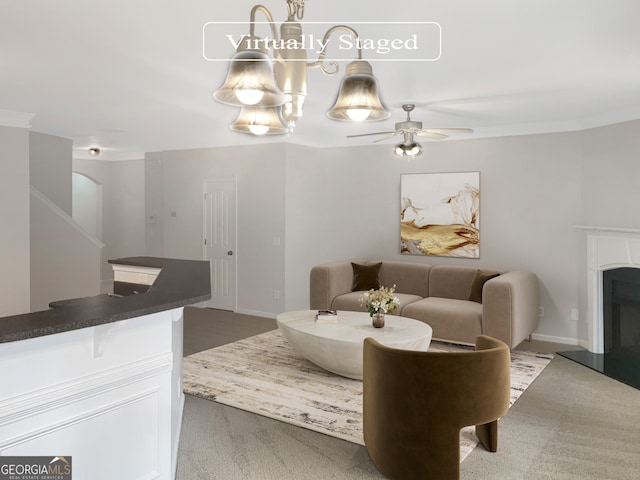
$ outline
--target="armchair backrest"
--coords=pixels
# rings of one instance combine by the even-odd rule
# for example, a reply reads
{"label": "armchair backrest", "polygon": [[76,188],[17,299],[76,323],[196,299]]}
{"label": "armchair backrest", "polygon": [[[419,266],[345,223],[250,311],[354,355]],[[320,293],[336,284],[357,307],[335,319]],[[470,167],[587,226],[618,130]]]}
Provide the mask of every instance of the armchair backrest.
{"label": "armchair backrest", "polygon": [[[363,385],[363,421],[365,445],[374,463],[382,473],[391,478],[432,478],[442,480],[459,479],[459,432],[463,426],[491,424],[503,415],[509,407],[510,387],[510,355],[508,346],[499,340],[481,335],[476,342],[476,350],[464,352],[422,352],[402,350],[387,347],[370,338],[364,342]],[[478,433],[483,443],[487,440],[485,430]],[[492,426],[493,438],[497,435],[497,423]],[[488,440],[497,447],[497,442],[492,438]]]}

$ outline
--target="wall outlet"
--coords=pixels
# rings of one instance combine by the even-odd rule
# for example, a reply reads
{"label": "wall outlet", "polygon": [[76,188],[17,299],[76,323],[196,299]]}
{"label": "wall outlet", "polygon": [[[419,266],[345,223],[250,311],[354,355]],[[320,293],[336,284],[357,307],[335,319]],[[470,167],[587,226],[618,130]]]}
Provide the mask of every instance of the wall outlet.
{"label": "wall outlet", "polygon": [[579,319],[579,309],[575,308],[571,309],[571,320],[574,321],[578,321]]}
{"label": "wall outlet", "polygon": [[279,300],[280,298],[280,294],[279,290],[274,290],[273,295],[274,299]]}
{"label": "wall outlet", "polygon": [[544,308],[543,306],[539,306],[538,309],[538,316],[540,317],[544,317]]}

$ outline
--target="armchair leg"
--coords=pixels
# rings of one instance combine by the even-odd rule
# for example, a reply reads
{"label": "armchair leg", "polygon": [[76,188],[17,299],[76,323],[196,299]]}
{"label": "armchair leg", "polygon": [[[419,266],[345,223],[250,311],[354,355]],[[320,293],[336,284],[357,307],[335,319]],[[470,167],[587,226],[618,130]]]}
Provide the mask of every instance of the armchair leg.
{"label": "armchair leg", "polygon": [[490,452],[496,452],[498,447],[498,419],[493,421],[485,424],[476,425],[475,430],[478,437],[483,446]]}

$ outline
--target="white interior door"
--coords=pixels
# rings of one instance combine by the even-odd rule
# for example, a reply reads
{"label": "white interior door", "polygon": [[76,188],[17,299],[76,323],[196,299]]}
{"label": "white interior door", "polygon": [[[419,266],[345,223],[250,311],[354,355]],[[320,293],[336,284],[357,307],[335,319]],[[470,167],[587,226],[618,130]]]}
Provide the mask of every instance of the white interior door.
{"label": "white interior door", "polygon": [[210,261],[212,298],[208,303],[208,307],[233,311],[236,305],[236,179],[223,178],[217,179],[205,180],[204,185],[203,231],[204,259]]}

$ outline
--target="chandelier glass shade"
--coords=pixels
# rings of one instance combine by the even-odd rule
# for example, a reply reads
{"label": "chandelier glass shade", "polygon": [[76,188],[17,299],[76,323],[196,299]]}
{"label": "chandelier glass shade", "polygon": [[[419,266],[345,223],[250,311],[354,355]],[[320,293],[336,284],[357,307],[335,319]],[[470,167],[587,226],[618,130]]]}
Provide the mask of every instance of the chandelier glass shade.
{"label": "chandelier glass shade", "polygon": [[347,65],[346,75],[342,82],[337,99],[333,107],[327,112],[327,116],[335,120],[358,121],[371,120],[380,120],[389,118],[390,114],[380,102],[378,83],[372,73],[372,66],[367,61],[357,60]]}
{"label": "chandelier glass shade", "polygon": [[256,135],[275,134],[282,134],[287,132],[288,128],[283,123],[279,113],[280,107],[243,107],[237,118],[230,126],[232,130],[243,133],[248,133]]}
{"label": "chandelier glass shade", "polygon": [[[280,39],[271,14],[264,6],[256,5],[251,9],[250,34],[242,38],[231,61],[225,82],[213,95],[218,102],[243,108],[238,117],[230,127],[234,131],[256,134],[291,133],[303,114],[303,109],[307,94],[307,69],[320,68],[325,75],[335,75],[338,69],[336,61],[329,62],[330,68],[324,64],[329,37],[335,30],[344,30],[358,40],[358,32],[345,25],[332,26],[324,35],[323,46],[316,61],[311,63],[307,62],[307,53],[304,47],[302,25],[294,20],[301,20],[304,12],[304,0],[286,0],[289,13],[287,20],[280,25]],[[390,115],[380,99],[378,83],[373,74],[371,65],[362,59],[362,50],[358,46],[358,59],[348,65],[335,104],[327,113],[328,117],[335,120],[352,121],[371,121],[387,119]],[[258,11],[262,12],[267,18],[274,40],[288,45],[286,49],[276,49],[273,44],[254,35],[256,22],[255,17]],[[272,61],[266,49],[269,44],[274,51]],[[270,115],[270,121],[263,120]],[[257,107],[256,111],[247,107]]]}
{"label": "chandelier glass shade", "polygon": [[222,103],[237,106],[255,105],[265,107],[281,105],[285,100],[284,95],[275,83],[272,65],[267,54],[258,50],[242,50],[235,54],[231,62],[226,80],[220,89],[214,93],[214,98]]}

